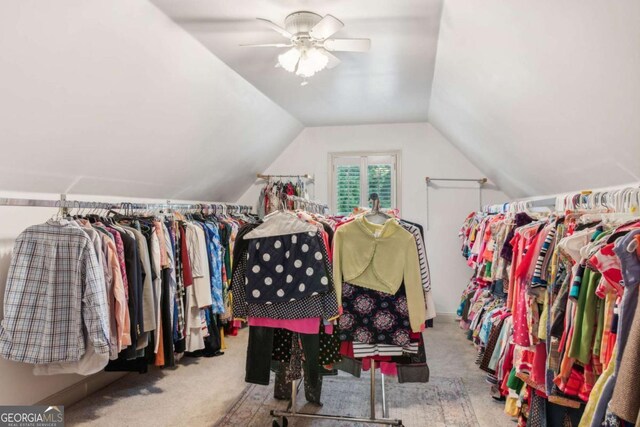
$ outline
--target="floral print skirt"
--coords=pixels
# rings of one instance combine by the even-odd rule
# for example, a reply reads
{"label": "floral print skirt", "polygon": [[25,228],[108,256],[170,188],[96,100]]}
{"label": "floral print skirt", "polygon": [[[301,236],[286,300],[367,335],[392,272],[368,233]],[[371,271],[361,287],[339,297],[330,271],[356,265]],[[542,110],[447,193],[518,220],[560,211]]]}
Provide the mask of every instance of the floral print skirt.
{"label": "floral print skirt", "polygon": [[342,289],[342,297],[343,313],[339,320],[339,336],[341,341],[356,341],[369,344],[391,344],[401,346],[407,346],[411,341],[411,332],[405,288],[403,283],[395,295],[369,289],[345,282]]}

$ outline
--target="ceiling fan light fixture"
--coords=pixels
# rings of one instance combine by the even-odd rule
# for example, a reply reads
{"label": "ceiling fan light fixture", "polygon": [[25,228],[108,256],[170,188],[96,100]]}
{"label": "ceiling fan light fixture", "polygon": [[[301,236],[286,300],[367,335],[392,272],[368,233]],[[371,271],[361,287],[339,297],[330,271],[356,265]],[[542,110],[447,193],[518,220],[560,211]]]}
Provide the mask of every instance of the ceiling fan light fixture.
{"label": "ceiling fan light fixture", "polygon": [[334,68],[341,63],[340,59],[331,53],[344,51],[349,52],[365,52],[370,49],[371,39],[355,38],[350,39],[338,38],[330,38],[345,26],[343,22],[331,15],[321,16],[315,13],[304,11],[299,11],[288,15],[285,20],[285,29],[267,19],[257,18],[272,29],[288,39],[289,43],[246,44],[241,46],[251,47],[290,48],[279,56],[275,67],[284,69],[305,79],[311,77],[321,70]]}
{"label": "ceiling fan light fixture", "polygon": [[327,66],[329,58],[316,48],[311,48],[303,51],[296,71],[296,74],[303,77],[310,77],[323,69]]}
{"label": "ceiling fan light fixture", "polygon": [[286,52],[278,56],[278,62],[282,68],[290,72],[296,72],[296,67],[301,58],[301,52],[297,47],[293,47]]}

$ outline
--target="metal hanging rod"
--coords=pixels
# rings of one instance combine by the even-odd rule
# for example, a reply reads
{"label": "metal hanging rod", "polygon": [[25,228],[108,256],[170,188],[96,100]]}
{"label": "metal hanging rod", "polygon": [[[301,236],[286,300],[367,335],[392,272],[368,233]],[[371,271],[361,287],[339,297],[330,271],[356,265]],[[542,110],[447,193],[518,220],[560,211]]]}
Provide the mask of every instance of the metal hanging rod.
{"label": "metal hanging rod", "polygon": [[441,178],[425,177],[425,180],[428,185],[431,181],[449,181],[470,182],[476,182],[482,185],[482,184],[486,184],[489,180],[485,177],[481,178]]}
{"label": "metal hanging rod", "polygon": [[115,210],[120,209],[148,210],[155,209],[198,209],[210,206],[219,206],[232,209],[234,208],[251,210],[252,206],[235,204],[224,202],[179,203],[173,203],[169,200],[165,203],[148,203],[126,202],[101,202],[81,201],[67,200],[66,195],[62,194],[59,200],[34,199],[14,198],[0,198],[0,206],[48,207],[59,208],[66,208],[111,209]]}
{"label": "metal hanging rod", "polygon": [[431,186],[431,182],[436,181],[461,182],[475,182],[479,184],[478,191],[479,209],[483,208],[482,207],[482,193],[483,185],[489,181],[486,177],[478,178],[443,178],[425,177],[426,187],[426,229],[430,231],[430,211],[429,190]]}
{"label": "metal hanging rod", "polygon": [[314,205],[328,208],[327,204],[322,202],[311,200],[306,199],[302,197],[291,195],[286,195],[287,199],[305,204]]}
{"label": "metal hanging rod", "polygon": [[604,208],[618,212],[637,212],[640,202],[640,184],[632,184],[589,190],[585,190],[513,200],[502,204],[489,205],[482,207],[482,211],[486,213],[505,213],[511,210],[521,210],[531,208],[548,208],[552,211],[563,212],[567,210],[582,209],[591,209]]}
{"label": "metal hanging rod", "polygon": [[297,178],[313,180],[313,176],[311,174],[293,175],[277,175],[261,174],[257,174],[257,178],[260,179],[268,179],[266,180],[273,178]]}

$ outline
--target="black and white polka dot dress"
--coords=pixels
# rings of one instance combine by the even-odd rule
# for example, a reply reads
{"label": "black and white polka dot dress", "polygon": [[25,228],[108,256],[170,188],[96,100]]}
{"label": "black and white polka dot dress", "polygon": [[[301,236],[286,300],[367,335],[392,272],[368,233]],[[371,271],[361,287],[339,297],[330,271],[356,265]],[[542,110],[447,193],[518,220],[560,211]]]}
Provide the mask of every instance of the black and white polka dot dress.
{"label": "black and white polka dot dress", "polygon": [[247,254],[246,283],[246,299],[248,303],[271,304],[294,301],[328,292],[330,288],[330,279],[327,274],[321,242],[316,233],[310,232],[254,239],[250,242]]}

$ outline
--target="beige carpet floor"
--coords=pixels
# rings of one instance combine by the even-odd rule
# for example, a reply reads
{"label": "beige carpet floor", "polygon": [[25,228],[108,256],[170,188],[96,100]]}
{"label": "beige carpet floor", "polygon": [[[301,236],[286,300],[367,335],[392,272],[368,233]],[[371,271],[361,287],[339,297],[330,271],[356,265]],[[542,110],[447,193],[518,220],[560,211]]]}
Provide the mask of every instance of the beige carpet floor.
{"label": "beige carpet floor", "polygon": [[[167,370],[153,369],[148,375],[130,374],[65,410],[67,426],[188,426],[192,427],[213,426],[229,412],[245,391],[244,371],[247,331],[241,331],[237,337],[228,337],[225,356],[207,359],[184,359],[176,369]],[[485,376],[474,363],[476,352],[452,319],[442,316],[437,319],[436,327],[426,331],[427,358],[434,381],[423,385],[429,396],[437,396],[437,387],[448,384],[455,389],[462,388],[466,395],[477,424],[469,424],[490,427],[511,427],[515,424],[503,412],[504,404],[493,401],[488,392],[489,386],[485,381]],[[441,425],[452,426],[452,420],[435,415],[422,426]],[[331,380],[327,379],[322,393],[332,393]],[[392,390],[387,386],[389,402],[396,400],[399,392],[392,398]],[[323,410],[332,411],[331,402],[327,401]],[[368,378],[359,379],[367,390]],[[465,408],[460,408],[461,414],[465,417]],[[270,395],[270,389],[265,389],[265,396]],[[369,391],[362,390],[367,397]],[[394,387],[402,387],[406,385],[399,384]],[[443,423],[431,424],[439,420]],[[321,424],[311,423],[315,427]],[[304,405],[303,396],[300,402]],[[425,408],[432,411],[436,408]]]}
{"label": "beige carpet floor", "polygon": [[[461,378],[451,378],[433,377],[428,384],[401,384],[389,377],[385,387],[389,409],[389,418],[401,420],[404,427],[443,427],[447,426],[464,427],[477,427],[478,423],[467,392]],[[367,418],[370,413],[370,382],[368,374],[363,378],[355,378],[345,375],[334,377],[326,377],[323,386],[324,391],[322,399],[323,406],[305,403],[303,395],[296,406],[298,412],[309,414],[338,415],[362,418]],[[251,385],[245,391],[223,419],[215,427],[256,427],[269,426],[275,418],[270,415],[271,410],[286,410],[288,402],[274,400],[272,387]],[[328,420],[287,417],[289,427],[332,427],[338,423],[334,420]],[[382,412],[380,396],[381,386],[378,375],[377,384],[378,399],[376,417],[381,418]],[[376,424],[366,423],[359,425],[372,427]]]}

